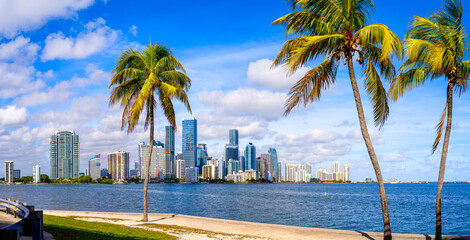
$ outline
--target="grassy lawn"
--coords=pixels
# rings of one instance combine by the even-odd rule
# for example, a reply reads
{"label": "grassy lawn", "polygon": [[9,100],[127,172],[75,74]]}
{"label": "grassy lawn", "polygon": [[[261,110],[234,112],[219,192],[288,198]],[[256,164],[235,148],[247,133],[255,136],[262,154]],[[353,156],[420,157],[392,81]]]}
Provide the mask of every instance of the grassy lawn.
{"label": "grassy lawn", "polygon": [[92,222],[77,220],[72,217],[61,217],[48,215],[44,215],[44,230],[52,234],[56,240],[83,240],[87,239],[94,240],[106,240],[113,239],[117,240],[142,239],[175,239],[177,238],[163,233],[136,228],[122,226],[114,224],[106,223]]}

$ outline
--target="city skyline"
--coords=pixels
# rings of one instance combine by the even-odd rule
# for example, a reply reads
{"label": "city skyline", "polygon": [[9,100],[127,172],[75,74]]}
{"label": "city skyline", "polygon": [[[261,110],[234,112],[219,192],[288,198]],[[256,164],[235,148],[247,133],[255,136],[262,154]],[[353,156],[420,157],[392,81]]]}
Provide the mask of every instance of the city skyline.
{"label": "city skyline", "polygon": [[[319,167],[330,166],[334,161],[347,162],[356,170],[352,179],[357,180],[374,176],[358,127],[350,86],[345,83],[347,72],[345,68],[339,68],[338,84],[322,95],[322,101],[306,108],[295,109],[289,117],[282,117],[285,97],[290,87],[302,74],[317,63],[310,63],[288,78],[282,68],[268,69],[286,38],[282,26],[271,26],[271,22],[291,11],[284,0],[256,2],[249,10],[242,2],[195,3],[190,1],[182,14],[195,19],[188,24],[186,21],[166,22],[155,28],[138,14],[124,22],[117,10],[122,7],[118,1],[84,1],[77,5],[64,1],[52,9],[45,6],[37,10],[44,14],[36,16],[26,16],[12,12],[17,21],[0,29],[0,71],[5,77],[0,95],[0,144],[5,151],[0,151],[0,159],[14,161],[24,175],[32,175],[32,165],[39,164],[42,172],[50,172],[48,151],[50,133],[58,129],[75,129],[81,136],[80,170],[86,168],[88,160],[97,154],[120,149],[130,151],[131,160],[137,160],[137,151],[133,146],[139,141],[148,141],[148,133],[144,131],[143,124],[136,126],[136,131],[129,135],[121,131],[121,109],[108,107],[110,73],[119,52],[129,47],[139,49],[147,44],[150,39],[168,45],[185,67],[193,82],[188,94],[194,117],[199,120],[198,142],[205,142],[210,156],[222,156],[228,129],[239,129],[239,148],[243,148],[249,142],[256,142],[257,152],[266,152],[269,147],[276,147],[283,163],[301,164],[307,161]],[[442,112],[444,95],[440,81],[435,81],[390,105],[390,118],[381,130],[372,126],[373,117],[369,104],[365,104],[365,113],[384,177],[408,180],[436,180],[440,156],[440,148],[434,155],[430,154],[434,136],[434,127]],[[466,162],[470,154],[467,146],[470,114],[465,108],[470,99],[467,93],[455,99],[454,122],[445,180],[470,180],[470,168]],[[403,9],[404,0],[377,2],[372,21],[387,24],[400,38],[404,35],[410,19],[414,14],[424,16],[441,8],[441,1],[413,2],[410,8]],[[226,16],[207,9],[224,9],[228,7],[243,15],[252,21],[233,21],[235,16]],[[167,122],[157,112],[156,139],[164,139]],[[176,119],[191,117],[176,103]],[[175,9],[171,3],[149,3],[156,8]],[[179,120],[174,142],[181,142],[182,127]],[[189,40],[181,36],[182,29],[193,37]],[[200,30],[206,24],[219,31]],[[222,20],[214,22],[198,15]],[[359,88],[364,91],[361,79],[358,75]],[[470,3],[463,2],[465,10],[470,7]],[[221,26],[232,26],[232,32]],[[176,146],[175,152],[181,152],[181,146]],[[468,26],[468,20],[464,17],[463,24]],[[164,15],[161,19],[170,19],[170,15]],[[401,13],[391,17],[390,12]]]}

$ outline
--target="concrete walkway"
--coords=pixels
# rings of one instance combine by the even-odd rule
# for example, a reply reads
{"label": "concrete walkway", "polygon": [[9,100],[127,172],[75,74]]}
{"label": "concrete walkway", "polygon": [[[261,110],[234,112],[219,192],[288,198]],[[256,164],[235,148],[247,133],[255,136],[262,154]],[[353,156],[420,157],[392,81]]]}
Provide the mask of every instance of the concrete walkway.
{"label": "concrete walkway", "polygon": [[1,212],[0,213],[0,229],[6,227],[15,223],[21,220],[20,218],[14,218],[14,216],[10,215],[5,214],[7,213]]}
{"label": "concrete walkway", "polygon": [[[149,223],[168,225],[173,225],[181,227],[190,228],[223,234],[227,234],[241,236],[252,239],[286,239],[310,240],[314,239],[323,240],[328,240],[332,239],[339,240],[343,239],[352,240],[364,240],[383,239],[383,233],[340,230],[301,227],[271,224],[249,222],[218,219],[183,215],[165,214],[157,214],[153,213],[149,215]],[[81,220],[92,221],[106,222],[124,225],[132,227],[140,227],[142,217],[142,213],[120,213],[98,212],[65,211],[45,210],[43,214],[61,216],[74,216]],[[433,240],[433,236],[417,234],[399,234],[397,233],[392,235],[394,240]],[[195,236],[181,236],[175,235],[181,239],[208,239]],[[470,237],[458,237],[446,236],[446,239],[461,239],[470,240]],[[218,237],[213,239],[219,239]]]}

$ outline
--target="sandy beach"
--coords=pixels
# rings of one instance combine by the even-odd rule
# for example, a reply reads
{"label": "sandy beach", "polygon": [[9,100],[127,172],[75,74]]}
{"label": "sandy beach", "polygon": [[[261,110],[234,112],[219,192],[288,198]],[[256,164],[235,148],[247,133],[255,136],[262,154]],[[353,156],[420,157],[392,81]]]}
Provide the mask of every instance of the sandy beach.
{"label": "sandy beach", "polygon": [[[180,239],[280,239],[290,239],[308,240],[314,239],[323,240],[338,239],[350,240],[383,239],[383,233],[352,231],[302,227],[260,223],[229,220],[184,215],[149,213],[149,223],[142,223],[142,213],[97,212],[74,211],[44,210],[44,214],[51,215],[68,217],[72,216],[79,220],[100,222],[104,222],[145,229],[164,232],[168,234],[176,236]],[[402,234],[394,233],[392,239],[415,240],[426,240],[433,239],[433,236],[418,234]],[[447,236],[446,239],[470,239],[470,237],[461,238],[457,237]]]}

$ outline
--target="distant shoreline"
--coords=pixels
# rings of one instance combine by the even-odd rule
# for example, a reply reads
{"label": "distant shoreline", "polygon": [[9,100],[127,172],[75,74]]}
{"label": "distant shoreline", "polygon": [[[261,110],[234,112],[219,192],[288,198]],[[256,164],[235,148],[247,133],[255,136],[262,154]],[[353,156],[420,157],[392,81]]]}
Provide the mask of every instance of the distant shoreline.
{"label": "distant shoreline", "polygon": [[[238,184],[242,185],[261,184],[340,184],[338,185],[347,184],[377,184],[377,182],[353,182],[349,183],[329,182],[308,182],[310,183],[302,182],[279,182],[275,183],[261,182],[256,182],[252,183],[248,182],[240,183],[210,183],[206,182],[190,183],[183,182],[177,183],[164,183],[166,182],[153,183],[149,182],[150,185],[189,185],[196,184],[207,185],[205,184],[213,185],[217,185]],[[108,183],[35,183],[37,184],[31,183],[25,183],[19,182],[12,184],[0,184],[1,185],[60,185],[135,185],[139,185],[144,183],[120,183],[122,182],[106,184]],[[437,184],[437,182],[401,182],[399,183],[384,183],[387,184]],[[470,182],[444,182],[444,184],[470,184]]]}

